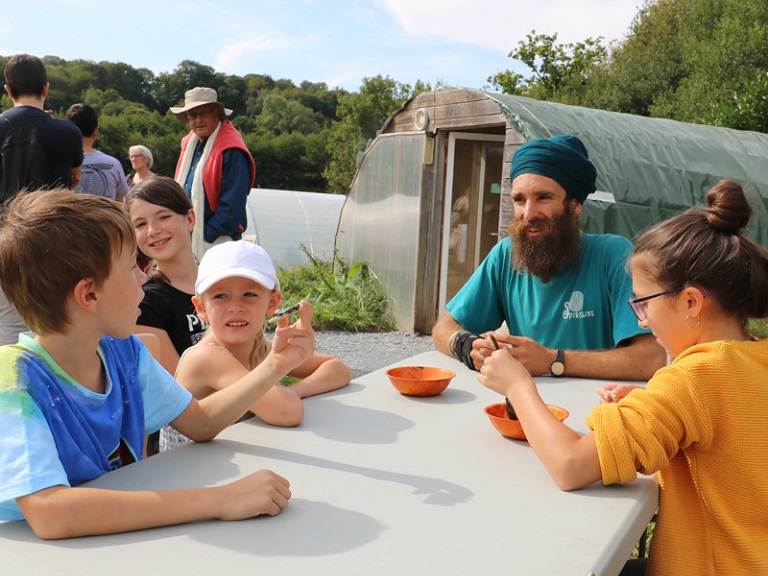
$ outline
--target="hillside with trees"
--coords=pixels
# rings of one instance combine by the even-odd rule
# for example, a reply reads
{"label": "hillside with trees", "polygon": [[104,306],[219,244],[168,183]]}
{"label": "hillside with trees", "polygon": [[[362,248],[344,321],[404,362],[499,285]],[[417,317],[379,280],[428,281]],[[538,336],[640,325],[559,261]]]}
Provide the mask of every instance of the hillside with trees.
{"label": "hillside with trees", "polygon": [[[50,84],[46,107],[61,119],[71,104],[81,102],[94,106],[100,114],[100,130],[96,148],[122,160],[127,174],[131,170],[127,157],[130,145],[143,144],[151,149],[155,159],[154,172],[173,177],[181,139],[189,130],[168,109],[182,103],[185,90],[196,86],[208,86],[217,90],[219,101],[232,110],[231,120],[241,132],[257,164],[257,187],[307,191],[345,193],[354,174],[356,155],[376,133],[388,116],[417,91],[430,88],[418,82],[414,88],[386,77],[364,78],[359,92],[352,93],[320,83],[301,82],[298,86],[288,79],[274,79],[268,75],[250,74],[243,77],[227,75],[194,61],[183,60],[173,72],[156,75],[146,68],[137,69],[127,64],[78,60],[69,61],[53,56],[44,56]],[[13,105],[5,93],[0,100],[3,111]],[[0,57],[0,66],[4,67],[9,57]]]}
{"label": "hillside with trees", "polygon": [[[254,73],[241,77],[222,73],[192,60],[183,60],[173,72],[156,74],[121,62],[68,61],[55,56],[45,56],[51,87],[46,105],[60,118],[73,102],[91,103],[100,113],[101,132],[96,147],[122,160],[128,172],[127,147],[142,143],[154,151],[156,172],[172,177],[185,127],[167,109],[182,102],[185,90],[195,86],[215,87],[223,104],[234,111],[232,121],[241,132],[257,163],[257,187],[338,193],[345,193],[354,175],[358,155],[388,117],[412,96],[431,87],[418,81],[412,86],[381,75],[364,79],[357,93],[330,87],[323,83],[299,82]],[[601,37],[568,44],[559,43],[556,35],[530,33],[508,55],[528,68],[528,76],[505,69],[489,77],[487,89],[587,107],[768,133],[768,4],[763,0],[644,0],[624,39],[607,46]],[[11,107],[10,99],[3,93],[0,109]],[[3,68],[8,58],[0,57]]]}
{"label": "hillside with trees", "polygon": [[578,43],[564,44],[557,42],[557,36],[531,33],[508,56],[528,66],[529,76],[504,70],[488,78],[490,85],[503,92],[599,109],[763,132],[768,132],[768,3],[762,0],[646,0],[638,12],[624,41],[607,47],[601,38],[590,38]]}

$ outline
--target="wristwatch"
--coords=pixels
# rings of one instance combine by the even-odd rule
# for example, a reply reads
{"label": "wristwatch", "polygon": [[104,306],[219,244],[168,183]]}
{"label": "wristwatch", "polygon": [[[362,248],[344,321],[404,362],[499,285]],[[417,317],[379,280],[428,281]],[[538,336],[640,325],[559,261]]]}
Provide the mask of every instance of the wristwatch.
{"label": "wristwatch", "polygon": [[564,374],[565,370],[564,355],[564,350],[558,349],[556,354],[556,358],[550,367],[550,372],[553,377],[560,377]]}

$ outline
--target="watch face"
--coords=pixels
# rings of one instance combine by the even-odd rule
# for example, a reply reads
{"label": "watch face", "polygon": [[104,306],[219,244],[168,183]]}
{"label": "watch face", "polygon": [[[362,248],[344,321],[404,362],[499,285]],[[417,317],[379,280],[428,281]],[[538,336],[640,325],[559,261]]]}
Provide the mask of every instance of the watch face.
{"label": "watch face", "polygon": [[565,365],[561,362],[556,361],[552,364],[550,369],[553,376],[560,376],[564,373],[565,367]]}

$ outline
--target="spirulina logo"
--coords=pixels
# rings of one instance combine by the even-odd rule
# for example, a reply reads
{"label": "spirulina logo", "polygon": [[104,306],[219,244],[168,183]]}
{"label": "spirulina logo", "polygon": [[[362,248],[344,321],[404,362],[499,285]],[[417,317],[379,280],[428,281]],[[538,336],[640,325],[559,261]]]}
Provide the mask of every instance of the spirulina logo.
{"label": "spirulina logo", "polygon": [[594,310],[585,311],[583,310],[584,302],[584,296],[582,292],[578,291],[574,291],[568,301],[564,303],[563,318],[568,320],[573,319],[577,319],[596,316]]}

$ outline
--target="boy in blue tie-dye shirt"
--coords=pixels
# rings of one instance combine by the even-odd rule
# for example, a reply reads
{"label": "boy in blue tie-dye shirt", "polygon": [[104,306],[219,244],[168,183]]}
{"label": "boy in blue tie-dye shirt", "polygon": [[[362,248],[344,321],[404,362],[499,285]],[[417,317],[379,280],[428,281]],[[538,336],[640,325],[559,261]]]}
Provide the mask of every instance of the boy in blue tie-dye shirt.
{"label": "boy in blue tie-dye shirt", "polygon": [[17,345],[0,347],[0,520],[26,519],[39,538],[50,539],[128,531],[213,518],[232,520],[265,514],[276,515],[286,506],[291,495],[287,479],[265,469],[223,487],[157,492],[98,490],[77,485],[141,458],[144,436],[169,423],[195,441],[208,441],[243,414],[250,405],[313,352],[314,337],[309,306],[303,302],[299,321],[289,327],[284,319],[278,327],[269,357],[224,393],[197,401],[168,375],[133,334],[145,276],[136,265],[136,246],[132,225],[121,207],[107,199],[58,190],[19,195],[6,206],[0,225],[0,285],[33,333],[22,334]]}

